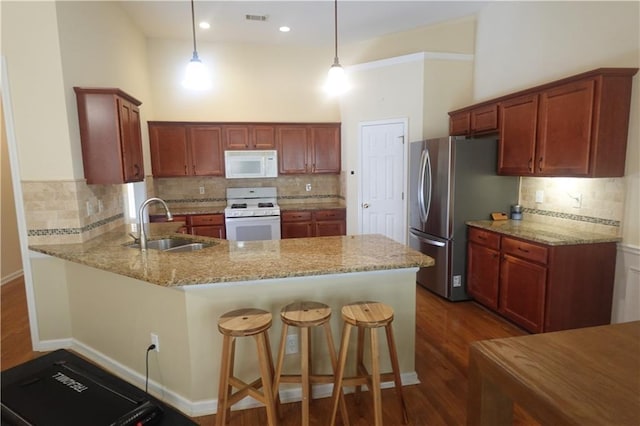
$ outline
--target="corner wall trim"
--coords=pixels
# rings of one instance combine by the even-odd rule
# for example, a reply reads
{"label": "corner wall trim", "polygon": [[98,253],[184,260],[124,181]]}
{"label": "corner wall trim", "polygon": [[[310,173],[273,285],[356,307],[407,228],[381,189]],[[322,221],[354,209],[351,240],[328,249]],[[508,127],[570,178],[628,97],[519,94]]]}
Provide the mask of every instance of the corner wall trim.
{"label": "corner wall trim", "polygon": [[406,63],[428,60],[439,60],[462,61],[474,61],[474,54],[466,54],[442,52],[421,52],[389,58],[363,63],[351,65],[344,68],[348,71],[359,71],[379,68]]}
{"label": "corner wall trim", "polygon": [[24,275],[23,270],[21,269],[5,276],[0,279],[0,285],[3,285],[16,279]]}

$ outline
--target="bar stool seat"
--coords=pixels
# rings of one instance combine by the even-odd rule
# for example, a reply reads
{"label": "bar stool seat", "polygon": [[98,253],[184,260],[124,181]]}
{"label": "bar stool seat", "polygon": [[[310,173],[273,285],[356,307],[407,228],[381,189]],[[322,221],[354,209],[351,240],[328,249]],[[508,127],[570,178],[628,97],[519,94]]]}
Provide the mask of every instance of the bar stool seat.
{"label": "bar stool seat", "polygon": [[[367,385],[373,396],[374,414],[374,425],[382,426],[381,383],[382,379],[389,380],[392,376],[395,386],[396,393],[402,410],[404,424],[408,424],[408,415],[402,392],[402,386],[396,347],[393,334],[392,324],[394,313],[391,307],[383,303],[371,301],[358,301],[343,306],[341,311],[344,322],[333,397],[333,405],[330,425],[334,425],[336,420],[339,392],[343,386],[356,386],[355,394],[357,402],[363,384]],[[351,329],[356,326],[358,330],[356,376],[345,379],[344,375]],[[383,326],[385,330],[392,369],[392,375],[380,373],[379,356],[377,329]],[[371,356],[371,374],[366,368],[363,362],[365,333],[369,335]]]}
{"label": "bar stool seat", "polygon": [[[223,334],[223,344],[218,397],[218,407],[216,417],[216,426],[222,426],[226,424],[229,416],[231,406],[246,396],[250,396],[264,404],[266,408],[268,425],[273,426],[277,425],[276,404],[272,389],[272,379],[274,371],[268,333],[272,323],[272,316],[270,312],[253,308],[244,308],[225,313],[218,320],[218,331]],[[235,345],[237,337],[254,337],[256,342],[260,372],[260,378],[248,384],[234,376],[234,365]],[[239,389],[233,394],[234,388]]]}
{"label": "bar stool seat", "polygon": [[[273,388],[273,393],[277,396],[280,383],[300,383],[302,388],[302,425],[307,426],[309,422],[309,402],[311,398],[311,385],[319,383],[334,383],[334,375],[313,375],[312,370],[312,364],[310,331],[311,327],[323,327],[328,347],[332,368],[335,374],[337,366],[337,358],[329,321],[331,314],[331,308],[325,304],[313,301],[296,301],[282,308],[280,317],[283,323],[280,345],[276,365]],[[282,375],[282,369],[289,326],[299,327],[301,337],[301,371],[299,375]],[[339,392],[339,401],[344,424],[349,425],[343,392]]]}

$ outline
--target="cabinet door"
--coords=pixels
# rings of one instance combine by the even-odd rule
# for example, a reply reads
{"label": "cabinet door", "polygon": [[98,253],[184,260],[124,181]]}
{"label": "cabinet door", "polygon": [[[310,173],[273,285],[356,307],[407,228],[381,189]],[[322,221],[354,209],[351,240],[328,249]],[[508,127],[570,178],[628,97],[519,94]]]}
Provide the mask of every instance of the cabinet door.
{"label": "cabinet door", "polygon": [[500,113],[500,135],[498,157],[498,173],[505,175],[516,175],[520,176],[533,175],[534,171],[538,108],[538,94],[521,97],[501,103],[499,107]]}
{"label": "cabinet door", "polygon": [[270,125],[256,125],[252,127],[252,145],[254,149],[261,150],[272,150],[276,148],[275,135],[275,127]]}
{"label": "cabinet door", "polygon": [[309,222],[303,222],[281,223],[281,238],[298,238],[313,237],[313,224],[310,220]]}
{"label": "cabinet door", "polygon": [[476,134],[489,133],[498,131],[498,105],[496,104],[486,106],[477,108],[471,111],[471,133]]}
{"label": "cabinet door", "polygon": [[322,174],[325,173],[339,173],[341,168],[340,135],[340,127],[333,125],[329,126],[311,126],[309,131],[311,145],[309,162],[312,173]]}
{"label": "cabinet door", "polygon": [[537,166],[536,173],[544,175],[555,175],[588,176],[591,146],[594,108],[595,80],[591,79],[568,84],[543,92],[540,97],[537,151]]}
{"label": "cabinet door", "polygon": [[222,129],[218,126],[189,126],[189,144],[191,161],[189,174],[199,176],[224,176],[222,137]]}
{"label": "cabinet door", "polygon": [[498,306],[498,292],[500,265],[500,256],[497,250],[484,246],[470,242],[467,246],[467,292],[476,300],[480,303],[492,309],[497,310]]}
{"label": "cabinet door", "polygon": [[346,226],[345,221],[341,220],[328,220],[326,221],[316,221],[315,223],[314,236],[318,237],[329,236],[341,236],[346,235]]}
{"label": "cabinet door", "polygon": [[279,174],[305,174],[307,171],[308,156],[307,129],[305,126],[279,126],[277,129],[277,142],[279,170]]}
{"label": "cabinet door", "polygon": [[195,226],[190,228],[192,235],[204,236],[222,239],[226,239],[226,231],[224,226],[216,225],[210,226]]}
{"label": "cabinet door", "polygon": [[120,132],[120,137],[122,157],[123,181],[128,183],[142,181],[144,178],[144,164],[143,160],[139,109],[133,104],[121,98],[117,98],[117,102],[119,110]]}
{"label": "cabinet door", "polygon": [[470,111],[465,111],[463,112],[457,113],[450,115],[450,136],[462,136],[470,134]]}
{"label": "cabinet door", "polygon": [[245,125],[239,125],[235,126],[224,126],[224,143],[225,149],[230,150],[243,150],[250,149],[250,135],[249,126]]}
{"label": "cabinet door", "polygon": [[546,278],[547,268],[543,266],[506,254],[502,258],[500,270],[500,297],[498,311],[505,316],[529,331],[537,333],[543,331],[544,319],[544,310],[546,290]]}
{"label": "cabinet door", "polygon": [[154,177],[169,177],[184,176],[189,174],[188,167],[187,131],[185,126],[181,125],[157,125],[149,124],[149,131],[150,147],[152,163],[152,169]]}

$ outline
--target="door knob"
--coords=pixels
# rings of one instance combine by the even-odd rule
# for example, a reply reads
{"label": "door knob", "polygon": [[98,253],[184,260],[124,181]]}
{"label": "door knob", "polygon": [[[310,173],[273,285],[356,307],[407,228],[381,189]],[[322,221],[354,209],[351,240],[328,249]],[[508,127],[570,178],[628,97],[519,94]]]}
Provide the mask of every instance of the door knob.
{"label": "door knob", "polygon": [[369,204],[367,203],[363,203],[362,207],[366,209],[369,208]]}

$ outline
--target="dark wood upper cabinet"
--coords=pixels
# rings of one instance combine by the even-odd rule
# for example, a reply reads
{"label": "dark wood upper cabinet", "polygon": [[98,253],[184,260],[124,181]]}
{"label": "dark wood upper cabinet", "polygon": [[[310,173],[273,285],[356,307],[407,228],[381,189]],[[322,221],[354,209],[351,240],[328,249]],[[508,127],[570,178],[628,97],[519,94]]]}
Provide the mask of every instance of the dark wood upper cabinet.
{"label": "dark wood upper cabinet", "polygon": [[82,151],[84,174],[88,184],[119,184],[140,181],[144,180],[144,168],[139,107],[142,103],[121,90],[114,88],[87,88],[73,87],[76,95]]}
{"label": "dark wood upper cabinet", "polygon": [[341,166],[341,147],[340,124],[330,124],[288,125],[277,126],[276,137],[279,160],[279,174],[336,174],[340,172]]}
{"label": "dark wood upper cabinet", "polygon": [[149,133],[153,175],[157,177],[204,176],[224,176],[224,164],[221,126],[164,122],[149,122]]}
{"label": "dark wood upper cabinet", "polygon": [[458,136],[468,136],[481,135],[491,133],[495,133],[498,129],[498,104],[491,104],[468,110],[450,113],[450,134]]}
{"label": "dark wood upper cabinet", "polygon": [[511,175],[526,176],[534,174],[534,162],[537,130],[538,104],[538,94],[532,94],[504,101],[500,105],[500,141],[498,151],[498,173]]}
{"label": "dark wood upper cabinet", "polygon": [[232,125],[223,125],[224,138],[224,150],[274,150],[276,145],[275,138],[275,125],[263,124],[259,125],[255,124],[234,124]]}
{"label": "dark wood upper cabinet", "polygon": [[[632,79],[638,68],[602,68],[536,87],[454,111],[450,112],[450,127],[452,135],[477,135],[485,130],[473,131],[474,122],[473,114],[486,108],[498,108],[499,157],[498,162],[498,173],[506,175],[535,176],[600,177],[619,177],[624,175],[631,97]],[[490,113],[476,115],[476,127],[491,129]],[[465,128],[465,113],[469,113],[467,130]]]}

